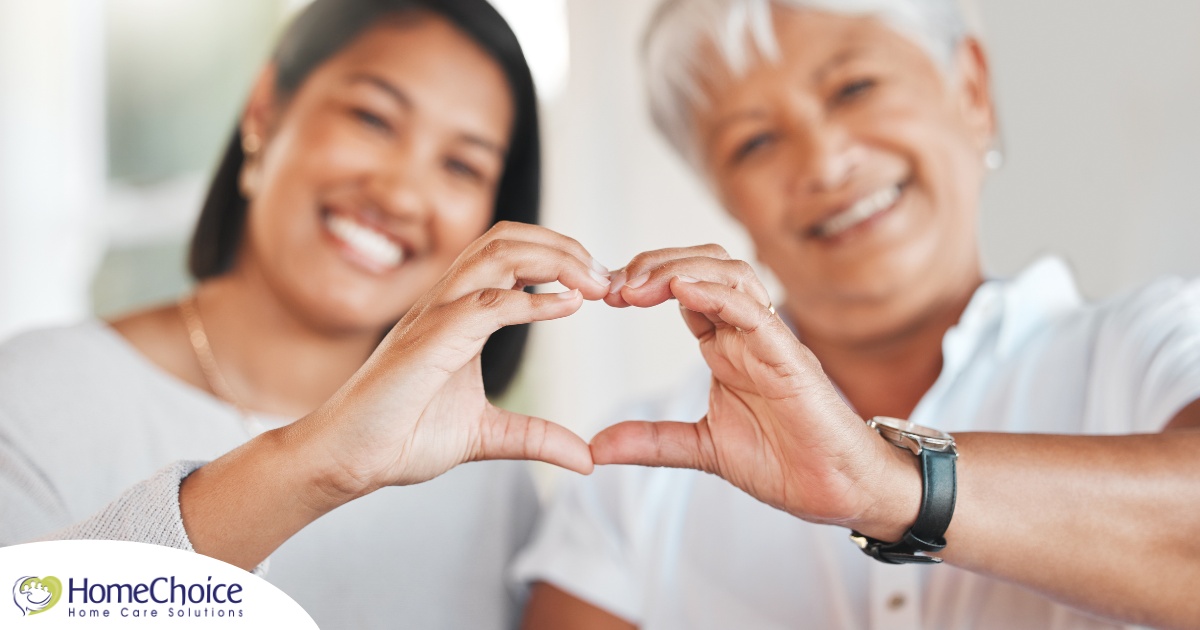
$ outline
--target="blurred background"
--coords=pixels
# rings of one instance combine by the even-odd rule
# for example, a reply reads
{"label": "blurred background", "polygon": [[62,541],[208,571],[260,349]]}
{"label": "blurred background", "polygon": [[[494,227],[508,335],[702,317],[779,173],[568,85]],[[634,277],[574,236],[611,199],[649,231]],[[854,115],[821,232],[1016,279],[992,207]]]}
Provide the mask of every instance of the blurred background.
{"label": "blurred background", "polygon": [[[0,339],[33,327],[67,323],[175,298],[189,289],[184,264],[185,246],[219,147],[229,134],[252,79],[282,26],[304,0],[0,0]],[[1068,259],[1088,297],[1107,297],[1164,274],[1200,275],[1200,204],[1195,183],[1200,166],[1200,0],[1075,0],[973,0],[967,7],[991,53],[1007,163],[988,183],[982,225],[986,269],[994,276],[1009,276],[1042,254],[1057,253]],[[616,269],[641,250],[718,241],[738,257],[754,257],[744,236],[653,131],[645,112],[635,50],[654,0],[492,0],[514,26],[528,54],[543,101],[546,147],[546,225],[581,239],[604,264]],[[559,421],[589,436],[597,425],[613,421],[623,401],[648,396],[679,381],[700,356],[672,306],[636,313],[588,304],[577,317],[537,326],[530,358],[508,405]]]}

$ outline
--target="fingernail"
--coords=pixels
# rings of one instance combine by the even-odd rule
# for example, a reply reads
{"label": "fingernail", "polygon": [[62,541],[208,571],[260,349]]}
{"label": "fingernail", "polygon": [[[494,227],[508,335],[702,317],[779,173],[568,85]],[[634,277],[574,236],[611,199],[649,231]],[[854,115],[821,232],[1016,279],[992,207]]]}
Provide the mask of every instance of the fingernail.
{"label": "fingernail", "polygon": [[634,278],[625,284],[626,288],[635,289],[645,284],[648,281],[650,273],[646,273]]}
{"label": "fingernail", "polygon": [[589,270],[589,273],[592,279],[599,285],[603,287],[608,287],[610,284],[610,280],[608,276],[602,275],[598,272],[594,270]]}
{"label": "fingernail", "polygon": [[600,263],[596,259],[592,258],[590,262],[590,266],[593,270],[607,278],[611,276],[611,273],[609,269]]}
{"label": "fingernail", "polygon": [[579,290],[573,289],[569,291],[560,292],[555,294],[559,299],[566,300],[574,299],[579,293]]}
{"label": "fingernail", "polygon": [[609,294],[616,294],[624,287],[626,275],[624,271],[618,271],[611,279]]}
{"label": "fingernail", "polygon": [[676,277],[680,282],[689,283],[697,283],[698,280],[689,276],[681,275]]}

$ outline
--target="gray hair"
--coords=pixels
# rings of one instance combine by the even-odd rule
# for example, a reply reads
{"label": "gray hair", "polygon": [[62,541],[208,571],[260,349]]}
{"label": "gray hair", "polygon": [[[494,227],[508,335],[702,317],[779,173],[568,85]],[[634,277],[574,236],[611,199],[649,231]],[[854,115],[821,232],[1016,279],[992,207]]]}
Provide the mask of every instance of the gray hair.
{"label": "gray hair", "polygon": [[731,71],[738,75],[748,70],[754,52],[769,60],[779,59],[779,52],[772,21],[772,7],[811,9],[834,13],[874,16],[919,44],[945,69],[951,68],[957,46],[969,32],[957,0],[663,0],[648,27],[643,44],[644,73],[653,123],[693,167],[699,168],[702,158],[692,136],[692,110],[707,101],[700,80],[704,70],[696,52],[703,43],[710,42]]}

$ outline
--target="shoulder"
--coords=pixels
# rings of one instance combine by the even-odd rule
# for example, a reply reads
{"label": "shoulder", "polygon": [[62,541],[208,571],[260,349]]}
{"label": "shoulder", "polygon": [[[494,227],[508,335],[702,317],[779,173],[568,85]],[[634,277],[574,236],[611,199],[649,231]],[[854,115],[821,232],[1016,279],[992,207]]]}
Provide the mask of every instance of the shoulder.
{"label": "shoulder", "polygon": [[[1128,374],[1139,382],[1144,389],[1157,390],[1164,388],[1200,389],[1200,280],[1187,280],[1179,278],[1166,278],[1097,305],[1094,355],[1097,368],[1107,371]],[[1148,391],[1151,395],[1164,393],[1160,391]]]}
{"label": "shoulder", "polygon": [[1054,322],[1046,332],[1051,341],[1072,341],[1083,346],[1094,369],[1141,371],[1145,369],[1145,362],[1163,354],[1174,355],[1186,352],[1200,358],[1200,279],[1167,277],[1104,300],[1084,305]]}
{"label": "shoulder", "polygon": [[1194,333],[1200,332],[1200,279],[1187,279],[1176,277],[1167,277],[1095,305],[1101,323],[1112,333],[1119,334],[1158,337],[1173,331],[1184,330]]}
{"label": "shoulder", "polygon": [[120,353],[121,347],[114,342],[112,330],[103,322],[96,320],[88,320],[74,325],[33,330],[19,334],[0,344],[0,383],[21,382],[25,375],[40,373],[49,370],[55,371],[79,365],[80,360],[86,360],[99,355],[107,358]]}
{"label": "shoulder", "polygon": [[110,322],[111,329],[141,355],[164,371],[187,383],[203,388],[203,376],[196,365],[192,349],[188,345],[188,330],[180,315],[178,307],[174,304],[167,304],[128,314]]}
{"label": "shoulder", "polygon": [[[132,406],[138,405],[139,395],[127,383],[132,363],[123,348],[103,322],[90,320],[71,326],[42,329],[23,333],[0,345],[0,439],[9,447],[44,465],[57,460],[59,453],[70,451],[76,453],[75,445],[85,441],[79,439],[81,427],[97,425],[103,418],[128,417]],[[122,413],[100,414],[100,406],[121,409]]]}
{"label": "shoulder", "polygon": [[[1053,348],[1074,348],[1098,360],[1107,348],[1128,351],[1138,348],[1152,349],[1167,340],[1200,335],[1200,279],[1166,277],[1101,301],[1086,302],[1078,295],[1068,270],[1061,261],[1052,260],[1041,262],[1008,287],[1000,336],[1000,347]],[[1036,341],[1026,346],[1028,340]]]}
{"label": "shoulder", "polygon": [[1077,316],[1062,322],[1058,328],[1062,337],[1082,339],[1088,376],[1089,405],[1097,415],[1121,412],[1130,419],[1133,431],[1159,431],[1184,407],[1200,397],[1200,280],[1165,278],[1090,306]]}
{"label": "shoulder", "polygon": [[36,330],[19,335],[0,345],[0,419],[7,424],[37,425],[48,431],[62,422],[73,423],[95,418],[97,411],[107,409],[128,411],[144,402],[148,383],[156,380],[155,368],[105,323],[97,320],[90,320],[71,326]]}

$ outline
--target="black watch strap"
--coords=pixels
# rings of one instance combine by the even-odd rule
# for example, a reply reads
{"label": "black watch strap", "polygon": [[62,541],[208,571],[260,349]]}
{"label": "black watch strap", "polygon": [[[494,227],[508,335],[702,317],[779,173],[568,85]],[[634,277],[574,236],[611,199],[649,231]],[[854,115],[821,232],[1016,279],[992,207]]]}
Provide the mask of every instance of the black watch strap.
{"label": "black watch strap", "polygon": [[916,521],[900,541],[889,543],[864,536],[852,531],[851,539],[867,554],[883,562],[892,564],[913,563],[940,563],[942,559],[924,555],[918,552],[937,552],[945,548],[946,542],[944,536],[952,517],[956,501],[956,451],[941,452],[923,448],[918,458],[922,469],[923,489],[921,506]]}

